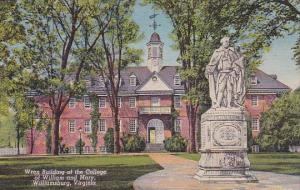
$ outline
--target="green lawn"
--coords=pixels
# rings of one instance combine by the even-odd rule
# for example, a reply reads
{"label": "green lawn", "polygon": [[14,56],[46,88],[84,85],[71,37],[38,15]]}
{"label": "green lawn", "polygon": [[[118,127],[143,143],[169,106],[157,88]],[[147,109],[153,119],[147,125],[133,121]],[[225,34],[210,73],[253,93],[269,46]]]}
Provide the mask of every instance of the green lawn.
{"label": "green lawn", "polygon": [[[251,169],[253,170],[262,171],[266,171],[284,174],[299,175],[300,175],[300,154],[298,153],[260,153],[256,154],[248,154],[251,165]],[[176,153],[174,155],[182,157],[188,159],[199,161],[200,157],[200,154],[177,153]]]}
{"label": "green lawn", "polygon": [[[150,172],[156,171],[161,169],[163,169],[146,155],[128,156],[122,155],[118,156],[106,155],[101,156],[78,156],[56,157],[38,157],[16,158],[0,158],[0,190],[37,189],[49,189],[53,190],[58,189],[114,189],[132,189],[133,181],[140,176]],[[56,186],[41,187],[41,186],[36,187],[32,186],[33,176],[26,175],[24,170],[29,168],[37,170],[46,169],[55,169],[60,170],[79,169],[83,170],[90,169],[106,170],[108,175],[96,176],[97,186],[90,186],[86,187],[78,186],[73,186],[64,188]]]}

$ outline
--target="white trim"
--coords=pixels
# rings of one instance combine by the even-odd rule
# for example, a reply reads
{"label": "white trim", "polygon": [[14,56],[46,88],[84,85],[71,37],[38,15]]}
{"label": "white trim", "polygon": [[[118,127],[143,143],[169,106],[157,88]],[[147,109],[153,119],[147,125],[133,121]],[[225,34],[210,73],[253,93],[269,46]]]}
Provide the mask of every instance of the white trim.
{"label": "white trim", "polygon": [[[92,131],[92,126],[91,126],[92,124],[91,120],[84,120],[84,133],[91,133]],[[86,122],[88,122],[88,126],[87,123]]]}
{"label": "white trim", "polygon": [[118,108],[121,108],[122,106],[122,98],[118,96],[117,98],[117,102]]}
{"label": "white trim", "polygon": [[[75,133],[76,127],[76,120],[72,119],[70,120],[68,120],[68,132],[71,133]],[[72,128],[74,128],[72,132],[70,129],[70,125],[71,121],[74,122],[74,127]]]}
{"label": "white trim", "polygon": [[[106,97],[104,96],[100,96],[102,97],[99,97],[99,108],[106,108]],[[100,105],[101,99],[103,100],[104,98],[104,106],[102,107],[101,105],[100,107],[101,103]]]}
{"label": "white trim", "polygon": [[[258,107],[259,103],[259,96],[257,95],[251,95],[251,105],[254,107]],[[255,102],[256,102],[256,104],[252,104]],[[257,99],[254,99],[255,98]]]}
{"label": "white trim", "polygon": [[[251,118],[251,127],[252,131],[259,131],[260,129],[260,122],[258,117],[255,117]],[[254,125],[254,121],[258,123],[255,124],[257,125],[255,130],[254,128],[253,130]]]}
{"label": "white trim", "polygon": [[[75,97],[71,97],[69,100],[68,104],[68,108],[75,108],[76,106],[76,98]],[[70,100],[73,100],[73,106],[70,106],[72,101]]]}
{"label": "white trim", "polygon": [[[181,119],[175,119],[174,126],[174,131],[177,132],[181,132]],[[179,123],[179,126],[176,125]],[[177,122],[178,122],[178,123],[177,124]]]}
{"label": "white trim", "polygon": [[[84,95],[83,97],[84,107],[85,108],[89,109],[90,107],[91,109],[91,104],[90,97],[88,95]],[[87,102],[90,104],[87,104],[86,99],[87,97],[89,101]]]}
{"label": "white trim", "polygon": [[[99,127],[99,132],[101,133],[105,133],[107,130],[106,124],[106,120],[104,119],[99,119],[98,122]],[[100,130],[101,129],[101,125],[100,127],[101,122],[99,121],[103,121],[104,127],[104,131],[102,130]]]}
{"label": "white trim", "polygon": [[[136,108],[136,97],[129,97],[128,101],[129,103],[129,107],[132,108]],[[133,100],[134,98],[134,106],[131,106],[130,100],[132,99]]]}
{"label": "white trim", "polygon": [[[132,133],[136,133],[137,131],[137,119],[135,118],[130,118],[129,121],[129,132]],[[135,130],[134,131],[130,129],[132,129],[131,126],[132,128],[131,124],[133,123],[131,123],[134,119]]]}

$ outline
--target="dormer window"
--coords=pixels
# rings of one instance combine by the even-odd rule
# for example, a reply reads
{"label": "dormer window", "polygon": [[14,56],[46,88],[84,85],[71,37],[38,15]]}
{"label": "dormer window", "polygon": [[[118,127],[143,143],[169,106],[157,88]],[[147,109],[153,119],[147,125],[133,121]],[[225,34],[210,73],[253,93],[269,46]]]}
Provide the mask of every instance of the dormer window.
{"label": "dormer window", "polygon": [[99,77],[99,87],[105,87],[105,81],[103,77],[101,77],[103,76]]}
{"label": "dormer window", "polygon": [[257,77],[255,75],[251,75],[250,80],[251,85],[257,85]]}
{"label": "dormer window", "polygon": [[[116,81],[114,81],[116,85],[118,81],[118,75],[115,75],[115,79],[114,80]],[[119,88],[122,84],[122,78],[120,76],[119,83]]]}
{"label": "dormer window", "polygon": [[136,77],[133,73],[132,76],[131,74],[129,80],[130,86],[136,86],[137,80],[136,82]]}
{"label": "dormer window", "polygon": [[180,74],[176,74],[174,77],[174,85],[179,86],[181,85],[181,79],[179,75]]}

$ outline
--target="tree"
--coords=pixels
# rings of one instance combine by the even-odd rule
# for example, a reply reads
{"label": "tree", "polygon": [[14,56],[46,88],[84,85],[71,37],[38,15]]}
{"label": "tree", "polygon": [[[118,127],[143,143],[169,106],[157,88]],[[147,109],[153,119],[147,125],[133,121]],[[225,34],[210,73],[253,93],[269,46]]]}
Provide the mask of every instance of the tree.
{"label": "tree", "polygon": [[260,146],[262,150],[273,151],[287,151],[290,144],[291,145],[300,145],[300,92],[293,92],[284,95],[278,99],[274,101],[268,112],[263,113],[261,120],[261,131],[257,141]]}
{"label": "tree", "polygon": [[92,106],[91,119],[92,132],[91,133],[89,136],[91,140],[94,151],[96,154],[97,149],[98,139],[98,135],[99,123],[98,123],[100,118],[99,107],[99,98],[96,94],[92,94],[91,97]]}
{"label": "tree", "polygon": [[141,50],[133,49],[129,45],[139,39],[139,28],[137,24],[133,21],[131,17],[133,9],[135,2],[134,0],[118,0],[113,14],[111,22],[105,31],[101,35],[101,43],[98,43],[93,49],[93,53],[90,58],[90,62],[93,70],[105,81],[105,89],[107,96],[111,108],[113,119],[114,133],[114,153],[120,153],[120,136],[119,115],[119,108],[118,104],[119,92],[120,86],[122,85],[121,72],[128,64],[133,63],[138,63],[140,60]]}
{"label": "tree", "polygon": [[[171,21],[174,29],[172,34],[175,41],[175,46],[179,51],[180,54],[178,60],[181,65],[180,73],[186,94],[184,98],[186,101],[186,106],[189,122],[189,133],[188,152],[196,152],[196,132],[197,114],[199,109],[204,109],[209,102],[208,91],[208,83],[204,75],[205,67],[208,62],[214,50],[219,46],[221,38],[225,35],[232,37],[233,42],[236,42],[240,37],[246,26],[256,11],[256,3],[252,1],[240,1],[234,0],[230,1],[204,0],[187,0],[179,3],[174,0],[165,1],[161,0],[145,0],[146,3],[152,3],[155,7],[164,11]],[[253,66],[258,63],[255,59],[258,57],[249,58],[258,53],[256,48],[254,52],[249,47],[245,49],[245,53]]]}
{"label": "tree", "polygon": [[[0,115],[7,115],[9,106],[9,91],[12,90],[13,86],[9,80],[10,80],[14,73],[17,68],[10,67],[14,61],[12,58],[11,52],[9,50],[9,45],[14,45],[24,40],[24,28],[19,22],[21,18],[14,16],[19,14],[18,13],[16,5],[16,1],[10,0],[1,1],[0,12],[0,82],[1,80],[0,87]],[[9,68],[5,67],[6,64]]]}
{"label": "tree", "polygon": [[[19,11],[21,14],[22,22],[26,27],[26,42],[16,49],[14,53],[17,58],[18,66],[22,68],[22,74],[14,80],[23,81],[29,81],[28,86],[41,96],[48,97],[48,102],[51,112],[49,117],[53,120],[52,131],[52,154],[58,155],[59,147],[59,124],[60,118],[70,98],[76,94],[82,93],[84,89],[82,72],[85,68],[87,58],[95,45],[110,22],[112,12],[115,6],[115,1],[86,1],[68,0],[34,1],[24,0],[19,2]],[[86,36],[89,36],[88,41]]]}

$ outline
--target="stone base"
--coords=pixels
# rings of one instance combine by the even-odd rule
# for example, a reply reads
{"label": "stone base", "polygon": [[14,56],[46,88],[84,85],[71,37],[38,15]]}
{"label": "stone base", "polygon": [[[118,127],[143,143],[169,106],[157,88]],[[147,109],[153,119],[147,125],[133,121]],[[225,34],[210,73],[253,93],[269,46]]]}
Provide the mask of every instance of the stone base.
{"label": "stone base", "polygon": [[196,175],[195,178],[201,181],[206,182],[257,182],[258,180],[249,172],[250,164],[247,154],[247,124],[245,118],[243,109],[211,109],[202,115],[201,120],[201,158],[199,162],[199,170]]}
{"label": "stone base", "polygon": [[232,177],[224,176],[202,176],[197,174],[193,177],[195,178],[201,182],[210,183],[257,183],[258,181],[258,180],[254,175],[236,176],[230,176]]}

